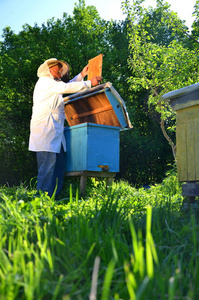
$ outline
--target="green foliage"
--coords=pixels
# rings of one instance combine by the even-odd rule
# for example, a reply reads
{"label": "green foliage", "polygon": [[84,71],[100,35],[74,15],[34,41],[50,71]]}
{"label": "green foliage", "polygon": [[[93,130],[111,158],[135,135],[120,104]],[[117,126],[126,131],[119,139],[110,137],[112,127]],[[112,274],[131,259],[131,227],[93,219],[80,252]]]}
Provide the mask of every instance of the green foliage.
{"label": "green foliage", "polygon": [[199,34],[199,1],[197,0],[195,5],[194,8],[195,9],[192,15],[196,18],[195,19],[192,25],[192,35],[194,39],[195,40],[193,41],[198,40]]}
{"label": "green foliage", "polygon": [[[165,175],[165,174],[173,160],[172,153],[169,145],[162,134],[160,127],[160,117],[158,113],[154,111],[153,107],[148,108],[147,102],[148,94],[143,92],[138,92],[134,94],[130,108],[132,116],[132,121],[133,129],[128,131],[121,132],[120,137],[121,138],[120,153],[121,158],[120,167],[121,172],[117,177],[125,179],[139,186],[148,185],[161,182]],[[173,122],[168,122],[165,125],[167,128],[173,126]],[[175,133],[172,134],[174,141],[175,139]]]}
{"label": "green foliage", "polygon": [[[174,119],[175,116],[170,107],[168,102],[162,101],[161,96],[166,93],[198,82],[198,41],[193,36],[189,36],[188,29],[175,13],[169,10],[170,5],[162,0],[157,2],[157,8],[144,9],[142,5],[143,0],[137,0],[131,5],[129,0],[123,4],[128,17],[128,29],[130,53],[128,62],[132,73],[129,77],[130,88],[134,91],[148,91],[148,103],[149,107],[154,106],[155,110],[161,115],[161,126],[163,133],[173,148],[173,144],[164,130],[164,125],[163,121],[170,119]],[[196,16],[197,14],[197,4],[196,6]]]}
{"label": "green foliage", "polygon": [[129,18],[130,57],[129,60],[129,65],[132,71],[132,76],[129,78],[132,90],[149,89],[150,98],[148,103],[155,105],[158,112],[162,113],[162,117],[165,119],[172,115],[168,105],[164,103],[159,104],[161,96],[166,92],[196,83],[198,80],[198,45],[194,50],[190,50],[186,45],[187,37],[182,33],[186,32],[186,28],[177,16],[177,15],[169,10],[169,5],[161,1],[157,1],[157,6],[154,10],[150,9],[144,12],[140,5],[144,1],[134,1],[134,5],[131,10],[131,19]]}

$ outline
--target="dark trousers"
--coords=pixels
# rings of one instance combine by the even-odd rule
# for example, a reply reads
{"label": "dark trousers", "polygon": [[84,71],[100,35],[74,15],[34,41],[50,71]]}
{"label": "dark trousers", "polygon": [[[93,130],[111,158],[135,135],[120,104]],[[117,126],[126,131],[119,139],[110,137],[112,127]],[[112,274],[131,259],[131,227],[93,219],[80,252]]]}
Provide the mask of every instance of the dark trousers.
{"label": "dark trousers", "polygon": [[59,194],[62,188],[63,183],[64,171],[64,151],[62,146],[61,149],[60,153],[46,152],[45,151],[37,152],[37,163],[38,167],[37,184],[37,188],[38,192],[40,190],[44,192],[46,191],[50,197],[51,197],[57,185],[56,195]]}

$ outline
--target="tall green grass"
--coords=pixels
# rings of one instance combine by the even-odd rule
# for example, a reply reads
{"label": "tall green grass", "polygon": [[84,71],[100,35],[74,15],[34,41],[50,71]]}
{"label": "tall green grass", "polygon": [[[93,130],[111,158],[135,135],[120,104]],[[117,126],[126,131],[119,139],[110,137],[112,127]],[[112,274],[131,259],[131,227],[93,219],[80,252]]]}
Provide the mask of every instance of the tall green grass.
{"label": "tall green grass", "polygon": [[161,299],[197,299],[199,290],[198,227],[199,208],[184,207],[180,186],[175,175],[170,173],[160,185],[156,185],[146,190],[142,188],[137,189],[122,181],[114,182],[112,186],[107,188],[104,181],[91,180],[87,188],[87,197],[81,198],[77,192],[77,185],[68,183],[62,197],[58,202],[44,194],[38,195],[33,188],[29,189],[23,185],[13,188],[0,187],[0,299],[12,300],[16,299],[39,300],[56,299],[60,300],[87,299],[93,300],[98,299],[129,299],[134,300]]}

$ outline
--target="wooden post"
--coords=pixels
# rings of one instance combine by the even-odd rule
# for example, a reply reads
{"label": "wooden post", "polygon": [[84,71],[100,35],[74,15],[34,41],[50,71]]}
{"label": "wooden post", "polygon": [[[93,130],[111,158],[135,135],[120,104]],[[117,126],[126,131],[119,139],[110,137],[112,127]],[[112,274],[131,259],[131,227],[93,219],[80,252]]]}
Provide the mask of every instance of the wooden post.
{"label": "wooden post", "polygon": [[195,203],[195,197],[198,197],[199,195],[199,182],[187,182],[182,185],[182,195],[186,197],[187,197],[188,201],[191,203]]}
{"label": "wooden post", "polygon": [[85,195],[86,191],[86,188],[87,176],[83,175],[81,175],[80,180],[80,193],[81,195]]}
{"label": "wooden post", "polygon": [[111,186],[112,185],[113,177],[107,177],[106,182],[106,186]]}

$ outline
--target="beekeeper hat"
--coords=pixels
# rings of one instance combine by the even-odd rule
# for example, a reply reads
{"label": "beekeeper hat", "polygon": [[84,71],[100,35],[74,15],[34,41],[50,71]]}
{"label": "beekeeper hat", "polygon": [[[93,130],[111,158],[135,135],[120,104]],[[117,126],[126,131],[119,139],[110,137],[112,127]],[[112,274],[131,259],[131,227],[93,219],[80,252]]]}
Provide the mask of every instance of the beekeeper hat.
{"label": "beekeeper hat", "polygon": [[63,76],[68,72],[70,68],[68,64],[66,62],[59,60],[55,58],[51,58],[47,60],[42,64],[40,66],[38,69],[37,73],[38,77],[45,76],[49,75],[48,74],[47,69],[49,70],[49,68],[54,66],[60,63],[62,66],[62,76]]}

